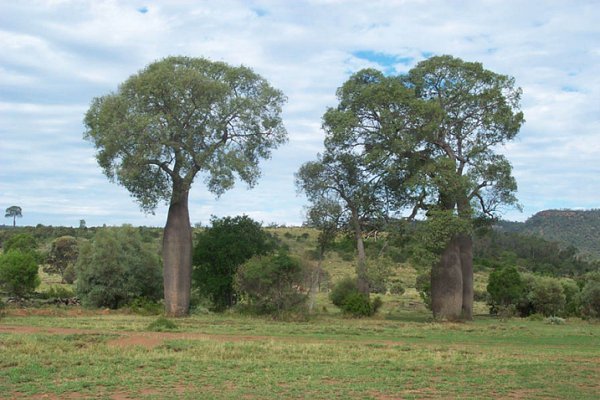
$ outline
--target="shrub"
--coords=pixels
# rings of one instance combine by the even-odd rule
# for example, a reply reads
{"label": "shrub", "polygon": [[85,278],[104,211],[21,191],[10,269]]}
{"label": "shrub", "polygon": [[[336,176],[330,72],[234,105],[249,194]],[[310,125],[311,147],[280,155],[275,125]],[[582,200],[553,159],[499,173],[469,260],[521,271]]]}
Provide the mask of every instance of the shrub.
{"label": "shrub", "polygon": [[334,286],[332,290],[329,295],[329,297],[333,304],[340,308],[344,305],[345,300],[349,295],[353,293],[358,292],[358,288],[356,280],[350,277],[345,277],[336,284]]}
{"label": "shrub", "polygon": [[584,317],[596,318],[600,318],[600,281],[590,280],[583,288],[580,295],[581,312]]}
{"label": "shrub", "polygon": [[172,321],[168,319],[163,316],[161,316],[156,320],[149,324],[146,329],[150,331],[160,332],[177,330],[178,326]]}
{"label": "shrub", "polygon": [[497,312],[498,307],[506,308],[507,306],[517,304],[519,300],[523,297],[525,286],[517,269],[512,266],[494,270],[490,273],[487,288],[489,295],[490,312],[495,313]]}
{"label": "shrub", "polygon": [[394,295],[401,295],[405,293],[405,289],[401,281],[395,281],[391,284],[390,289],[390,293]]}
{"label": "shrub", "polygon": [[247,301],[248,308],[253,312],[259,314],[269,314],[277,317],[281,317],[290,312],[304,313],[307,295],[299,290],[304,282],[305,268],[300,261],[286,253],[281,252],[268,256],[255,256],[242,265],[238,270],[235,276],[235,285],[237,289]]}
{"label": "shrub", "polygon": [[344,313],[357,317],[370,316],[376,313],[383,303],[380,297],[375,297],[372,302],[369,300],[369,296],[359,292],[356,281],[352,278],[346,277],[337,283],[330,294],[330,298],[334,305],[338,306]]}
{"label": "shrub", "polygon": [[528,297],[534,308],[535,312],[543,314],[545,316],[554,316],[560,314],[564,308],[566,301],[565,295],[560,281],[554,278],[546,277],[539,277],[535,282],[531,291],[529,292]]}
{"label": "shrub", "polygon": [[372,309],[371,304],[367,295],[357,292],[353,292],[346,297],[344,302],[341,307],[344,312],[353,316],[357,317],[368,316],[372,315]]}
{"label": "shrub", "polygon": [[259,223],[246,216],[239,216],[234,218],[228,217],[220,219],[214,218],[211,221],[212,226],[197,234],[193,258],[193,286],[198,289],[200,295],[207,298],[212,304],[212,309],[216,311],[222,311],[235,304],[237,300],[234,288],[234,277],[239,267],[245,262],[256,255],[264,255],[274,250],[276,246],[273,238],[265,231],[261,227]]}
{"label": "shrub", "polygon": [[111,228],[99,230],[93,241],[82,244],[77,264],[77,293],[85,306],[116,308],[126,305],[136,298],[143,297],[156,301],[162,297],[162,283],[163,285],[161,262],[155,250],[148,244],[142,242],[139,231],[129,226],[125,226],[121,228]]}
{"label": "shrub", "polygon": [[0,286],[10,295],[19,297],[23,297],[33,292],[40,283],[40,279],[38,275],[38,266],[32,253],[24,253],[18,250],[10,250],[9,252],[0,256]]}

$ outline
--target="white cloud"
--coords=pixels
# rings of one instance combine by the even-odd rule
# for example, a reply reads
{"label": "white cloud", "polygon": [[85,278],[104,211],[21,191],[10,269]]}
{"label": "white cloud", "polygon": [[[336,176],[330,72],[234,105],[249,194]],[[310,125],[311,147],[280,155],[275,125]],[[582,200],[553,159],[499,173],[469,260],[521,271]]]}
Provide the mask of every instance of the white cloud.
{"label": "white cloud", "polygon": [[516,141],[506,146],[506,154],[513,163],[525,212],[520,216],[509,210],[508,216],[522,219],[541,209],[555,207],[596,207],[599,189],[597,154],[600,147],[600,77],[596,71],[600,61],[600,5],[595,1],[533,2],[489,0],[460,2],[407,0],[403,1],[226,1],[218,2],[172,1],[60,0],[3,3],[0,18],[0,181],[0,198],[5,205],[22,204],[25,224],[47,223],[76,225],[81,217],[91,224],[130,222],[136,224],[163,225],[166,209],[161,207],[155,216],[145,216],[123,188],[107,181],[94,161],[92,145],[82,140],[82,119],[90,99],[116,89],[118,84],[153,60],[175,54],[204,57],[252,67],[288,96],[284,116],[291,140],[264,163],[263,177],[256,188],[248,192],[243,184],[217,200],[197,181],[191,196],[192,221],[208,221],[210,214],[223,215],[246,213],[265,222],[300,224],[304,199],[296,195],[292,176],[301,163],[313,159],[322,147],[321,116],[327,107],[336,105],[335,91],[353,71],[378,65],[353,55],[358,51],[381,53],[412,61],[392,65],[400,74],[430,54],[451,54],[470,61],[481,61],[486,68],[513,76],[523,89],[523,108],[527,122]]}

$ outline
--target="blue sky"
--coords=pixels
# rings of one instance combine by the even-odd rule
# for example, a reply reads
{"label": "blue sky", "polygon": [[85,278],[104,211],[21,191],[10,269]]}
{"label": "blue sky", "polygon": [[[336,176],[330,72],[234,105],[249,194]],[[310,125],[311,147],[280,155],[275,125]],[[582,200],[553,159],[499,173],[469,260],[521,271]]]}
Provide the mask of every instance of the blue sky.
{"label": "blue sky", "polygon": [[136,1],[68,0],[26,1],[0,0],[0,209],[19,204],[24,211],[19,225],[78,225],[81,218],[90,226],[124,224],[164,226],[167,208],[161,205],[154,215],[144,215],[125,189],[108,181],[96,163],[92,145],[82,139],[82,120],[92,98],[114,91],[120,83],[152,61],[171,55],[201,56],[251,67],[289,97],[283,115],[290,142],[274,152],[272,159],[262,163],[263,177],[252,191],[241,184],[217,199],[197,180],[190,197],[191,223],[207,223],[213,214],[219,216],[246,214],[265,223],[300,225],[306,199],[297,195],[292,176],[302,163],[314,159],[322,147],[321,117],[328,106],[336,106],[335,91],[353,72],[365,67],[375,67],[390,73],[405,73],[416,63],[432,55],[450,54],[466,60],[482,62],[487,69],[513,76],[523,91],[522,107],[527,121],[516,140],[500,150],[511,160],[519,187],[518,197],[524,208],[523,213],[508,208],[504,214],[506,219],[523,220],[541,210],[551,208],[600,208],[600,73],[600,3],[596,1],[333,1]]}

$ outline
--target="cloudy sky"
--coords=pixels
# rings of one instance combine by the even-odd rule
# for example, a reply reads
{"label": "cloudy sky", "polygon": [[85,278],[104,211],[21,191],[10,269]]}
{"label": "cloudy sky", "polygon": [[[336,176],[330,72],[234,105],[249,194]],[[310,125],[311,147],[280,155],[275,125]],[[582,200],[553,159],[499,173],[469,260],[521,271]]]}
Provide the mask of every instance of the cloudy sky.
{"label": "cloudy sky", "polygon": [[0,0],[0,209],[19,204],[24,210],[20,225],[78,225],[81,218],[89,225],[165,225],[166,207],[157,208],[155,215],[144,215],[125,189],[108,181],[96,163],[92,144],[83,140],[83,116],[92,98],[114,91],[120,83],[152,61],[171,55],[201,56],[253,68],[289,97],[283,115],[290,142],[274,152],[272,159],[262,163],[263,174],[258,186],[250,190],[242,183],[216,200],[198,180],[192,190],[190,202],[191,223],[207,223],[212,215],[220,216],[246,214],[265,223],[301,224],[305,199],[297,195],[292,176],[302,163],[314,159],[322,147],[321,117],[327,107],[336,105],[335,91],[352,73],[366,66],[400,74],[431,55],[450,54],[469,61],[479,61],[492,71],[513,76],[524,92],[522,106],[527,121],[516,140],[502,150],[512,162],[519,187],[518,197],[525,211],[505,210],[506,219],[523,220],[541,210],[551,208],[600,208],[600,1],[532,1],[488,0],[466,1],[347,1],[325,0],[299,1],[206,1]]}

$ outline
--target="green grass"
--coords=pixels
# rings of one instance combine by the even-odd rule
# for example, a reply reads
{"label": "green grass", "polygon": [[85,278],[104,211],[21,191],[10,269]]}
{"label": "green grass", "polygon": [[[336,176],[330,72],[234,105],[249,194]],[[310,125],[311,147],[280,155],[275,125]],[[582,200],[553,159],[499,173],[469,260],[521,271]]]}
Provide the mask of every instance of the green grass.
{"label": "green grass", "polygon": [[427,313],[406,310],[369,319],[345,319],[337,315],[319,315],[307,322],[281,322],[232,314],[195,316],[177,320],[177,332],[150,333],[147,326],[157,318],[114,313],[106,315],[89,313],[78,316],[71,312],[60,315],[47,308],[46,315],[18,315],[11,309],[0,323],[0,393],[9,398],[76,398],[113,398],[124,397],[152,399],[209,398],[361,398],[596,398],[599,391],[600,325],[570,319],[564,326],[517,319],[503,322],[490,318],[481,318],[472,323],[444,324],[429,322]]}

